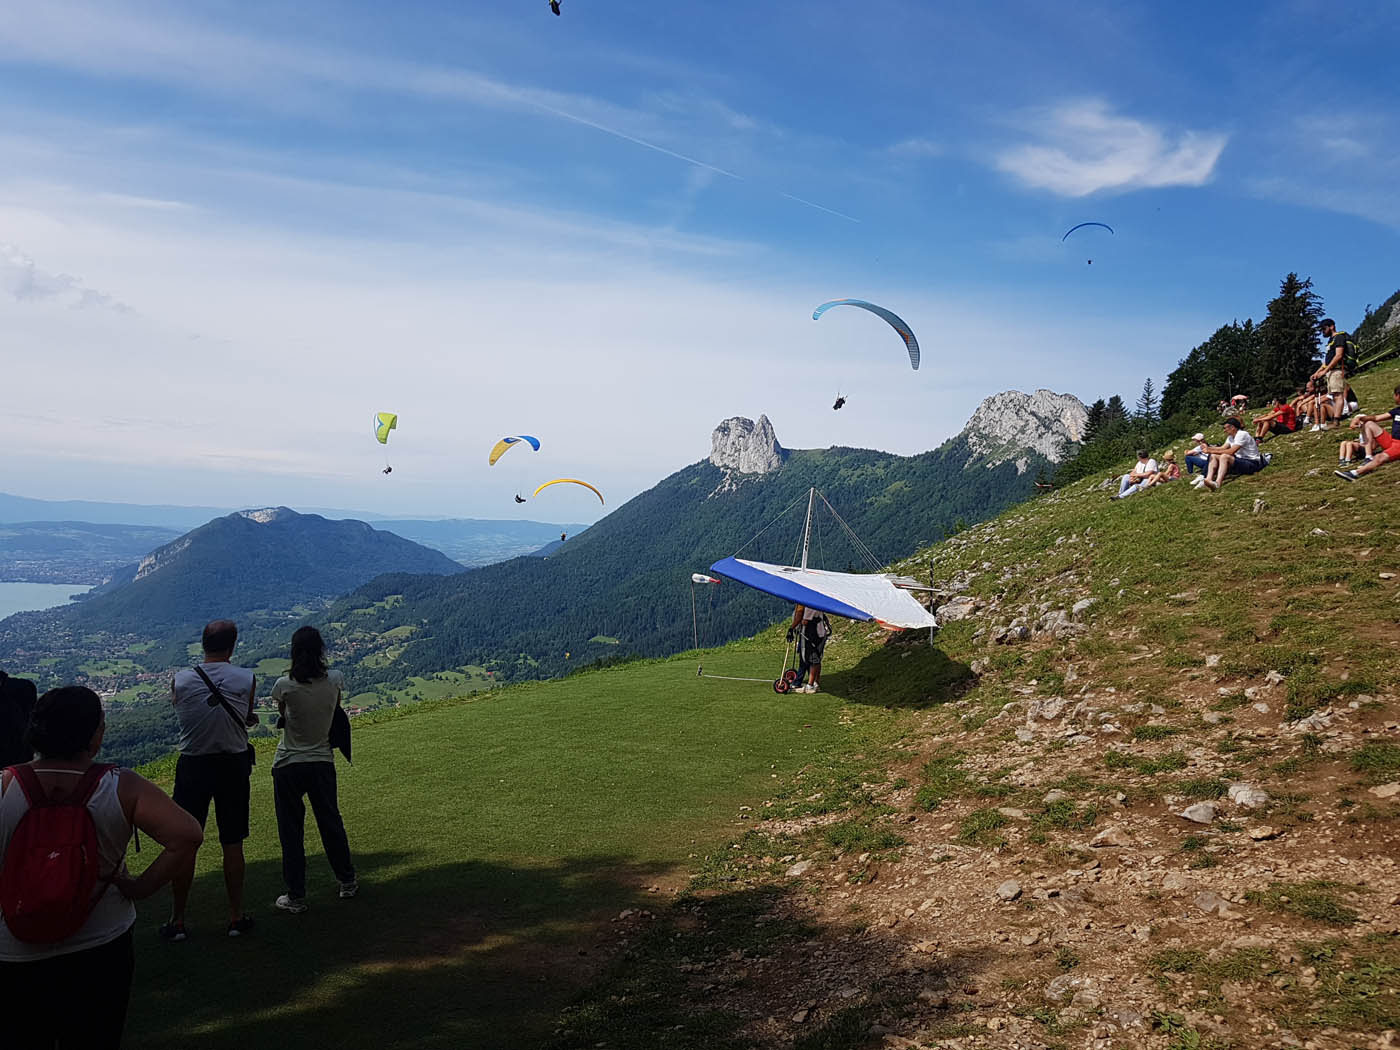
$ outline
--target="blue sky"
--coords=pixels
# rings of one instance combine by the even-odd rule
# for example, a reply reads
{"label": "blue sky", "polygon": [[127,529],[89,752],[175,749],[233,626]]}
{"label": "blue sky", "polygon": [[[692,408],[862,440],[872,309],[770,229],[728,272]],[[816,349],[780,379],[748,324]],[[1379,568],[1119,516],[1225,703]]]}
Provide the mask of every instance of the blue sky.
{"label": "blue sky", "polygon": [[[1286,271],[1308,275],[1344,327],[1400,285],[1400,81],[1390,74],[1400,11],[1393,3],[1216,5],[869,2],[865,4],[564,1],[560,19],[539,3],[144,3],[48,1],[0,22],[0,335],[10,396],[0,488],[33,496],[230,504],[341,505],[383,513],[510,516],[513,493],[561,473],[594,479],[615,505],[708,451],[709,430],[724,416],[768,414],[789,448],[845,444],[917,453],[955,433],[982,398],[1009,387],[1133,398],[1222,322],[1260,313]],[[813,324],[812,306],[843,295],[871,299],[899,311],[921,336],[924,367],[910,374],[899,342],[868,315],[838,310]],[[591,495],[555,490],[518,510],[538,519],[587,520]],[[367,420],[378,409],[400,412],[392,477],[379,476]],[[503,432],[543,437],[542,453],[487,470],[484,453]],[[1116,236],[1089,229],[1061,244],[1063,230],[1089,218],[1113,224]]]}

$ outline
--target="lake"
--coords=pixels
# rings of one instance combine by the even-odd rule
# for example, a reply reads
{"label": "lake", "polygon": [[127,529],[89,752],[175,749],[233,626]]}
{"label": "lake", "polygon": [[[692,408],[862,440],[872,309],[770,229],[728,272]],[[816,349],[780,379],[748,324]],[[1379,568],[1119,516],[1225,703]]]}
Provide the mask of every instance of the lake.
{"label": "lake", "polygon": [[79,584],[65,584],[0,582],[0,620],[19,611],[42,610],[70,603],[70,595],[87,592],[91,585]]}

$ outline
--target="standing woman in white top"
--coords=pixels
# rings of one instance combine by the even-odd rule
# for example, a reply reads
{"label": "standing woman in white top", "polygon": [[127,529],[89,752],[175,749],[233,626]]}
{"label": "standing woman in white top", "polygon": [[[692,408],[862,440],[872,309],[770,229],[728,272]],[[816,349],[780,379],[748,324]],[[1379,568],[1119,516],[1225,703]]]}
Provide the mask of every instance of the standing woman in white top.
{"label": "standing woman in white top", "polygon": [[[198,824],[156,785],[129,770],[112,767],[100,780],[86,804],[96,829],[99,858],[98,895],[83,926],[68,939],[50,943],[29,943],[16,938],[0,918],[0,988],[13,1008],[5,1010],[0,1044],[8,1050],[116,1049],[121,1043],[134,967],[131,931],[137,916],[133,902],[151,895],[193,858],[203,838]],[[50,800],[70,795],[99,752],[106,728],[100,698],[86,687],[70,686],[48,691],[36,702],[26,737],[38,757],[29,764]],[[7,769],[0,780],[0,870],[8,862],[7,853],[14,830],[31,805],[13,772]],[[125,851],[134,827],[165,848],[140,877],[132,878],[125,866]]]}
{"label": "standing woman in white top", "polygon": [[291,673],[276,680],[271,696],[278,706],[283,733],[272,764],[275,810],[282,853],[282,868],[287,891],[275,900],[276,908],[296,915],[306,911],[305,803],[309,800],[326,856],[338,882],[338,898],[347,899],[357,895],[358,885],[344,825],[338,806],[336,774],[329,732],[344,687],[341,672],[326,668],[324,640],[316,628],[305,625],[294,632],[291,642]]}

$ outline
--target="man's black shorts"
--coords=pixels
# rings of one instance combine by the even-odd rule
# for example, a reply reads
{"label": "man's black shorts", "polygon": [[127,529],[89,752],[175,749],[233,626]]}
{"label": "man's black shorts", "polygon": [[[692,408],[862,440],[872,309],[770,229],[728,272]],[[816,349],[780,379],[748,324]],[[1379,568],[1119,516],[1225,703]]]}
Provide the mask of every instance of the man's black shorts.
{"label": "man's black shorts", "polygon": [[214,803],[220,843],[225,844],[241,843],[249,836],[250,768],[246,752],[199,755],[180,755],[177,762],[173,799],[181,807],[197,819],[202,827],[206,824],[211,799]]}

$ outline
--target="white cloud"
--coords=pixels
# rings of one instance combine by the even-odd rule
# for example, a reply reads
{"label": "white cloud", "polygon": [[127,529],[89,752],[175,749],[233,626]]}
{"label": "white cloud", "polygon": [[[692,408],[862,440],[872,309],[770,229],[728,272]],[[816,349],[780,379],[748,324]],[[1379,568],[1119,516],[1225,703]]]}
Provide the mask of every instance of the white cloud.
{"label": "white cloud", "polygon": [[68,274],[46,271],[12,245],[0,242],[0,289],[19,301],[53,301],[77,308],[107,308],[126,312],[130,308],[108,295],[86,286],[78,279]]}
{"label": "white cloud", "polygon": [[1149,123],[1113,113],[1104,101],[1092,100],[1065,104],[1035,116],[1029,126],[1036,142],[1005,149],[994,158],[996,167],[1026,185],[1066,197],[1082,197],[1101,191],[1119,191],[1168,186],[1201,186],[1209,180],[1229,137],[1223,133],[1187,131],[1173,137]]}

